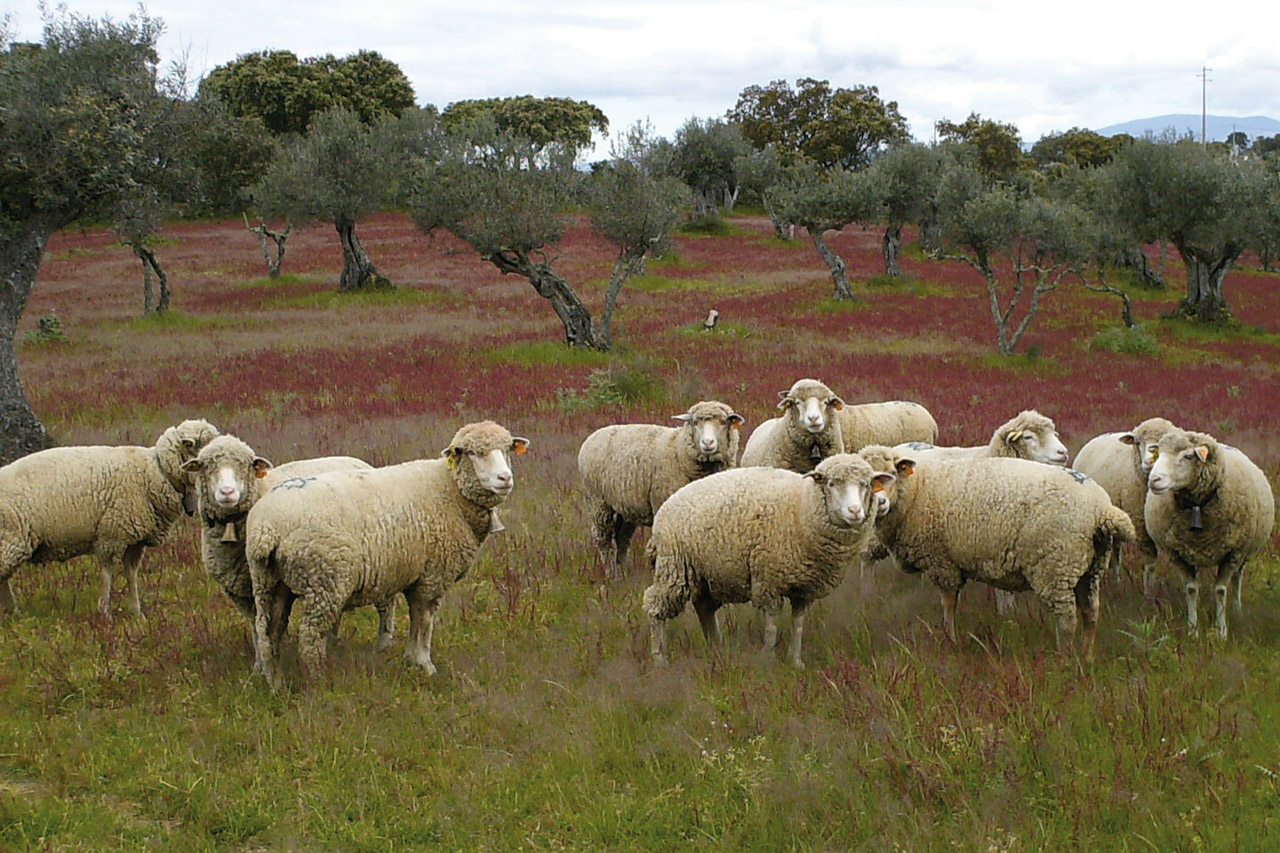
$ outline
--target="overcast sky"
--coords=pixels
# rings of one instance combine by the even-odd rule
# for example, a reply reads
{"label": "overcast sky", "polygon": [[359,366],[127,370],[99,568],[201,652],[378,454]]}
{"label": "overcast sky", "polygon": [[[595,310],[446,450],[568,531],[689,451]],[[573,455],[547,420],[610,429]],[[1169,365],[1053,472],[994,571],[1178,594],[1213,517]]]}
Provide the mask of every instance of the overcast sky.
{"label": "overcast sky", "polygon": [[[146,8],[167,25],[160,49],[166,62],[184,56],[196,76],[249,51],[287,48],[303,58],[328,53],[340,56],[371,48],[400,65],[412,83],[420,104],[526,94],[586,99],[604,110],[614,131],[648,118],[659,134],[670,137],[687,118],[723,116],[747,85],[808,76],[830,80],[833,86],[876,85],[884,99],[896,101],[916,138],[928,142],[938,119],[962,120],[971,112],[1017,125],[1025,143],[1070,126],[1097,128],[1133,119],[1201,111],[1200,67],[1209,66],[1208,113],[1220,115],[1280,117],[1280,59],[1274,2],[1198,4],[1079,0],[1050,4],[1032,1],[870,4],[829,0],[670,0],[633,0],[629,2],[438,0],[309,0],[271,4],[256,0],[153,0]],[[20,38],[37,39],[42,21],[36,0],[0,0]],[[137,8],[135,3],[73,0],[71,10],[85,15],[125,17]]]}

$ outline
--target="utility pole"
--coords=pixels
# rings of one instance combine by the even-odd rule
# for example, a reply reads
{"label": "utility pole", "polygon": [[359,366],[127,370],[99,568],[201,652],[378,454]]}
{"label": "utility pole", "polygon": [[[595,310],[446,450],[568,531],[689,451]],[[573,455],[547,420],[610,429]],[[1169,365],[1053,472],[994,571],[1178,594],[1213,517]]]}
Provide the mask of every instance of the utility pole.
{"label": "utility pole", "polygon": [[1201,78],[1202,82],[1202,147],[1207,146],[1207,135],[1206,131],[1207,127],[1206,96],[1207,82],[1211,81],[1207,75],[1212,69],[1202,66],[1202,71],[1196,76]]}

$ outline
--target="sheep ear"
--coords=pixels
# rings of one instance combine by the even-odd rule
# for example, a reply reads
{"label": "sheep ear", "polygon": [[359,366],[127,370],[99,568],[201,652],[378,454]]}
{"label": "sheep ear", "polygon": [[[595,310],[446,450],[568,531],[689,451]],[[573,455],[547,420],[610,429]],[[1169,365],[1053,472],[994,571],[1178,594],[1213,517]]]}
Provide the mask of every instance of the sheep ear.
{"label": "sheep ear", "polygon": [[452,468],[456,466],[458,457],[461,453],[460,448],[450,446],[443,451],[442,451],[441,455],[446,461],[447,467]]}
{"label": "sheep ear", "polygon": [[825,475],[815,469],[802,475],[803,477],[812,479],[819,484],[825,482]]}
{"label": "sheep ear", "polygon": [[199,459],[191,459],[186,461],[185,461],[180,465],[180,469],[186,473],[197,473],[201,470],[203,466]]}
{"label": "sheep ear", "polygon": [[1016,430],[1007,434],[1005,438],[1006,443],[1012,443],[1021,439],[1024,434],[1022,430]]}
{"label": "sheep ear", "polygon": [[914,469],[917,463],[913,460],[909,459],[900,459],[895,465],[898,476],[905,478],[914,474]]}
{"label": "sheep ear", "polygon": [[252,464],[256,478],[265,478],[268,474],[269,470],[273,467],[272,463],[267,459],[263,457],[255,457]]}
{"label": "sheep ear", "polygon": [[527,438],[519,437],[514,437],[512,443],[512,453],[517,456],[523,455],[529,450],[530,442]]}
{"label": "sheep ear", "polygon": [[838,412],[844,408],[845,404],[843,400],[837,396],[833,396],[827,400],[827,404],[834,407]]}
{"label": "sheep ear", "polygon": [[731,429],[737,430],[744,424],[744,417],[735,413],[731,413],[727,419]]}
{"label": "sheep ear", "polygon": [[788,397],[783,397],[777,405],[778,410],[785,410],[794,405],[795,401]]}
{"label": "sheep ear", "polygon": [[692,416],[688,413],[683,413],[672,416],[673,419],[679,421],[683,423],[688,423],[691,419]]}
{"label": "sheep ear", "polygon": [[1125,433],[1118,436],[1118,440],[1122,443],[1128,445],[1134,445],[1138,442],[1132,433]]}
{"label": "sheep ear", "polygon": [[195,440],[190,438],[185,438],[180,441],[185,450],[194,454],[197,450],[197,444]]}
{"label": "sheep ear", "polygon": [[871,488],[873,493],[879,492],[883,491],[884,487],[895,481],[897,479],[895,475],[888,473],[881,473],[873,475]]}
{"label": "sheep ear", "polygon": [[1194,448],[1194,452],[1201,462],[1206,462],[1210,454],[1210,448],[1206,445],[1199,445]]}

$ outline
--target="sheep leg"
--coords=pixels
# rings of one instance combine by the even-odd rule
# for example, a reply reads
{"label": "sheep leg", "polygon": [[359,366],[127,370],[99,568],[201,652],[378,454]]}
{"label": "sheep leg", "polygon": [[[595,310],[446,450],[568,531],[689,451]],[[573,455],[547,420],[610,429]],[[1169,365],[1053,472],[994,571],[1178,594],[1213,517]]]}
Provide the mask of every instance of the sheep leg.
{"label": "sheep leg", "polygon": [[375,651],[383,651],[392,645],[394,641],[396,599],[393,597],[384,602],[374,605],[379,617],[378,632],[375,647]]}
{"label": "sheep leg", "polygon": [[1111,570],[1111,576],[1116,583],[1120,582],[1122,577],[1122,558],[1121,547],[1122,543],[1118,541],[1113,541],[1110,548],[1109,563]]}
{"label": "sheep leg", "polygon": [[1013,609],[1015,602],[1015,598],[1014,593],[1005,590],[995,589],[995,602],[997,615],[1003,618],[1008,616]]}
{"label": "sheep leg", "polygon": [[1198,631],[1198,603],[1199,585],[1197,580],[1189,580],[1185,585],[1185,592],[1187,607],[1187,622],[1190,632],[1194,634]]}
{"label": "sheep leg", "polygon": [[664,666],[668,664],[666,628],[668,620],[657,616],[650,616],[650,623],[651,653],[656,664]]}
{"label": "sheep leg", "polygon": [[1098,574],[1092,573],[1081,578],[1077,583],[1075,589],[1075,598],[1082,624],[1082,654],[1085,660],[1092,660],[1100,608],[1100,578]]}
{"label": "sheep leg", "polygon": [[615,570],[619,570],[628,553],[633,536],[638,526],[625,520],[621,516],[617,516],[614,529],[614,558]]}
{"label": "sheep leg", "polygon": [[435,613],[439,604],[439,598],[432,598],[417,584],[404,591],[409,610],[410,621],[406,645],[406,657],[415,664],[425,669],[428,675],[435,675],[438,671],[431,658],[431,647]]}
{"label": "sheep leg", "polygon": [[9,578],[5,578],[0,584],[0,615],[4,614],[13,613],[16,609],[16,599]]}
{"label": "sheep leg", "polygon": [[1215,586],[1216,610],[1216,624],[1220,638],[1226,639],[1228,633],[1226,612],[1229,593],[1231,584],[1235,581],[1236,591],[1236,599],[1235,608],[1238,616],[1240,612],[1240,588],[1242,584],[1245,561],[1240,559],[1233,551],[1220,564],[1217,582]]}
{"label": "sheep leg", "polygon": [[698,617],[706,642],[710,645],[720,645],[723,641],[718,618],[718,611],[721,604],[706,594],[694,598],[693,605]]}
{"label": "sheep leg", "polygon": [[765,626],[764,633],[764,639],[762,652],[768,656],[776,647],[778,630],[776,622],[778,607],[764,609]]}
{"label": "sheep leg", "polygon": [[341,615],[345,596],[333,594],[335,589],[310,590],[305,596],[305,611],[298,628],[298,640],[299,656],[307,678],[314,678],[322,672],[327,658],[328,639]]}
{"label": "sheep leg", "polygon": [[107,553],[97,553],[95,558],[101,577],[100,595],[98,601],[98,611],[105,618],[110,618],[110,603],[116,564],[122,561],[122,555]]}
{"label": "sheep leg", "polygon": [[959,588],[939,590],[943,612],[944,629],[948,639],[952,645],[957,645],[956,618],[956,610],[958,602]]}
{"label": "sheep leg", "polygon": [[614,578],[618,563],[618,556],[615,541],[615,533],[620,517],[597,495],[589,494],[585,496],[592,538],[598,550],[606,578]]}
{"label": "sheep leg", "polygon": [[144,546],[139,544],[129,546],[125,551],[122,560],[126,575],[126,602],[131,613],[137,618],[145,618],[141,607],[138,580],[138,572]]}
{"label": "sheep leg", "polygon": [[284,680],[279,658],[279,641],[283,635],[283,623],[287,620],[288,608],[291,604],[291,594],[282,582],[278,582],[269,588],[255,576],[254,593],[256,614],[254,620],[255,651],[261,670],[272,690],[277,691],[283,688]]}
{"label": "sheep leg", "polygon": [[802,639],[806,612],[809,605],[808,600],[791,598],[792,620],[792,637],[788,655],[791,663],[796,669],[805,669],[801,657]]}

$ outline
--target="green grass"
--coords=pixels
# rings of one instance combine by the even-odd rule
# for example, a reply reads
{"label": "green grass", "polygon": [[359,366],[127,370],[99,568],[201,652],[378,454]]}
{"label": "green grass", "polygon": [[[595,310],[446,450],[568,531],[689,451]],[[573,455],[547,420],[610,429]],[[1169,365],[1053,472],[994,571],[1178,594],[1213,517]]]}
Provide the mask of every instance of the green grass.
{"label": "green grass", "polygon": [[153,312],[124,321],[123,327],[132,332],[144,332],[161,330],[182,331],[195,331],[244,324],[240,318],[200,314],[192,314],[170,309],[160,313]]}
{"label": "green grass", "polygon": [[858,313],[869,308],[869,304],[863,295],[855,291],[855,299],[839,299],[833,296],[823,298],[811,304],[811,309],[820,313],[829,314]]}
{"label": "green grass", "polygon": [[707,280],[694,278],[673,278],[650,274],[630,277],[625,284],[625,290],[633,290],[645,293],[658,293],[674,291],[689,291],[714,289],[714,285]]}
{"label": "green grass", "polygon": [[264,276],[239,283],[236,287],[244,289],[272,289],[284,286],[305,285],[317,285],[326,280],[318,276],[293,273],[283,273],[275,278]]}
{"label": "green grass", "polygon": [[1160,348],[1158,340],[1147,327],[1140,325],[1131,328],[1120,325],[1113,325],[1099,330],[1088,344],[1090,349],[1099,349],[1123,354],[1146,357],[1154,357],[1160,355]]}

